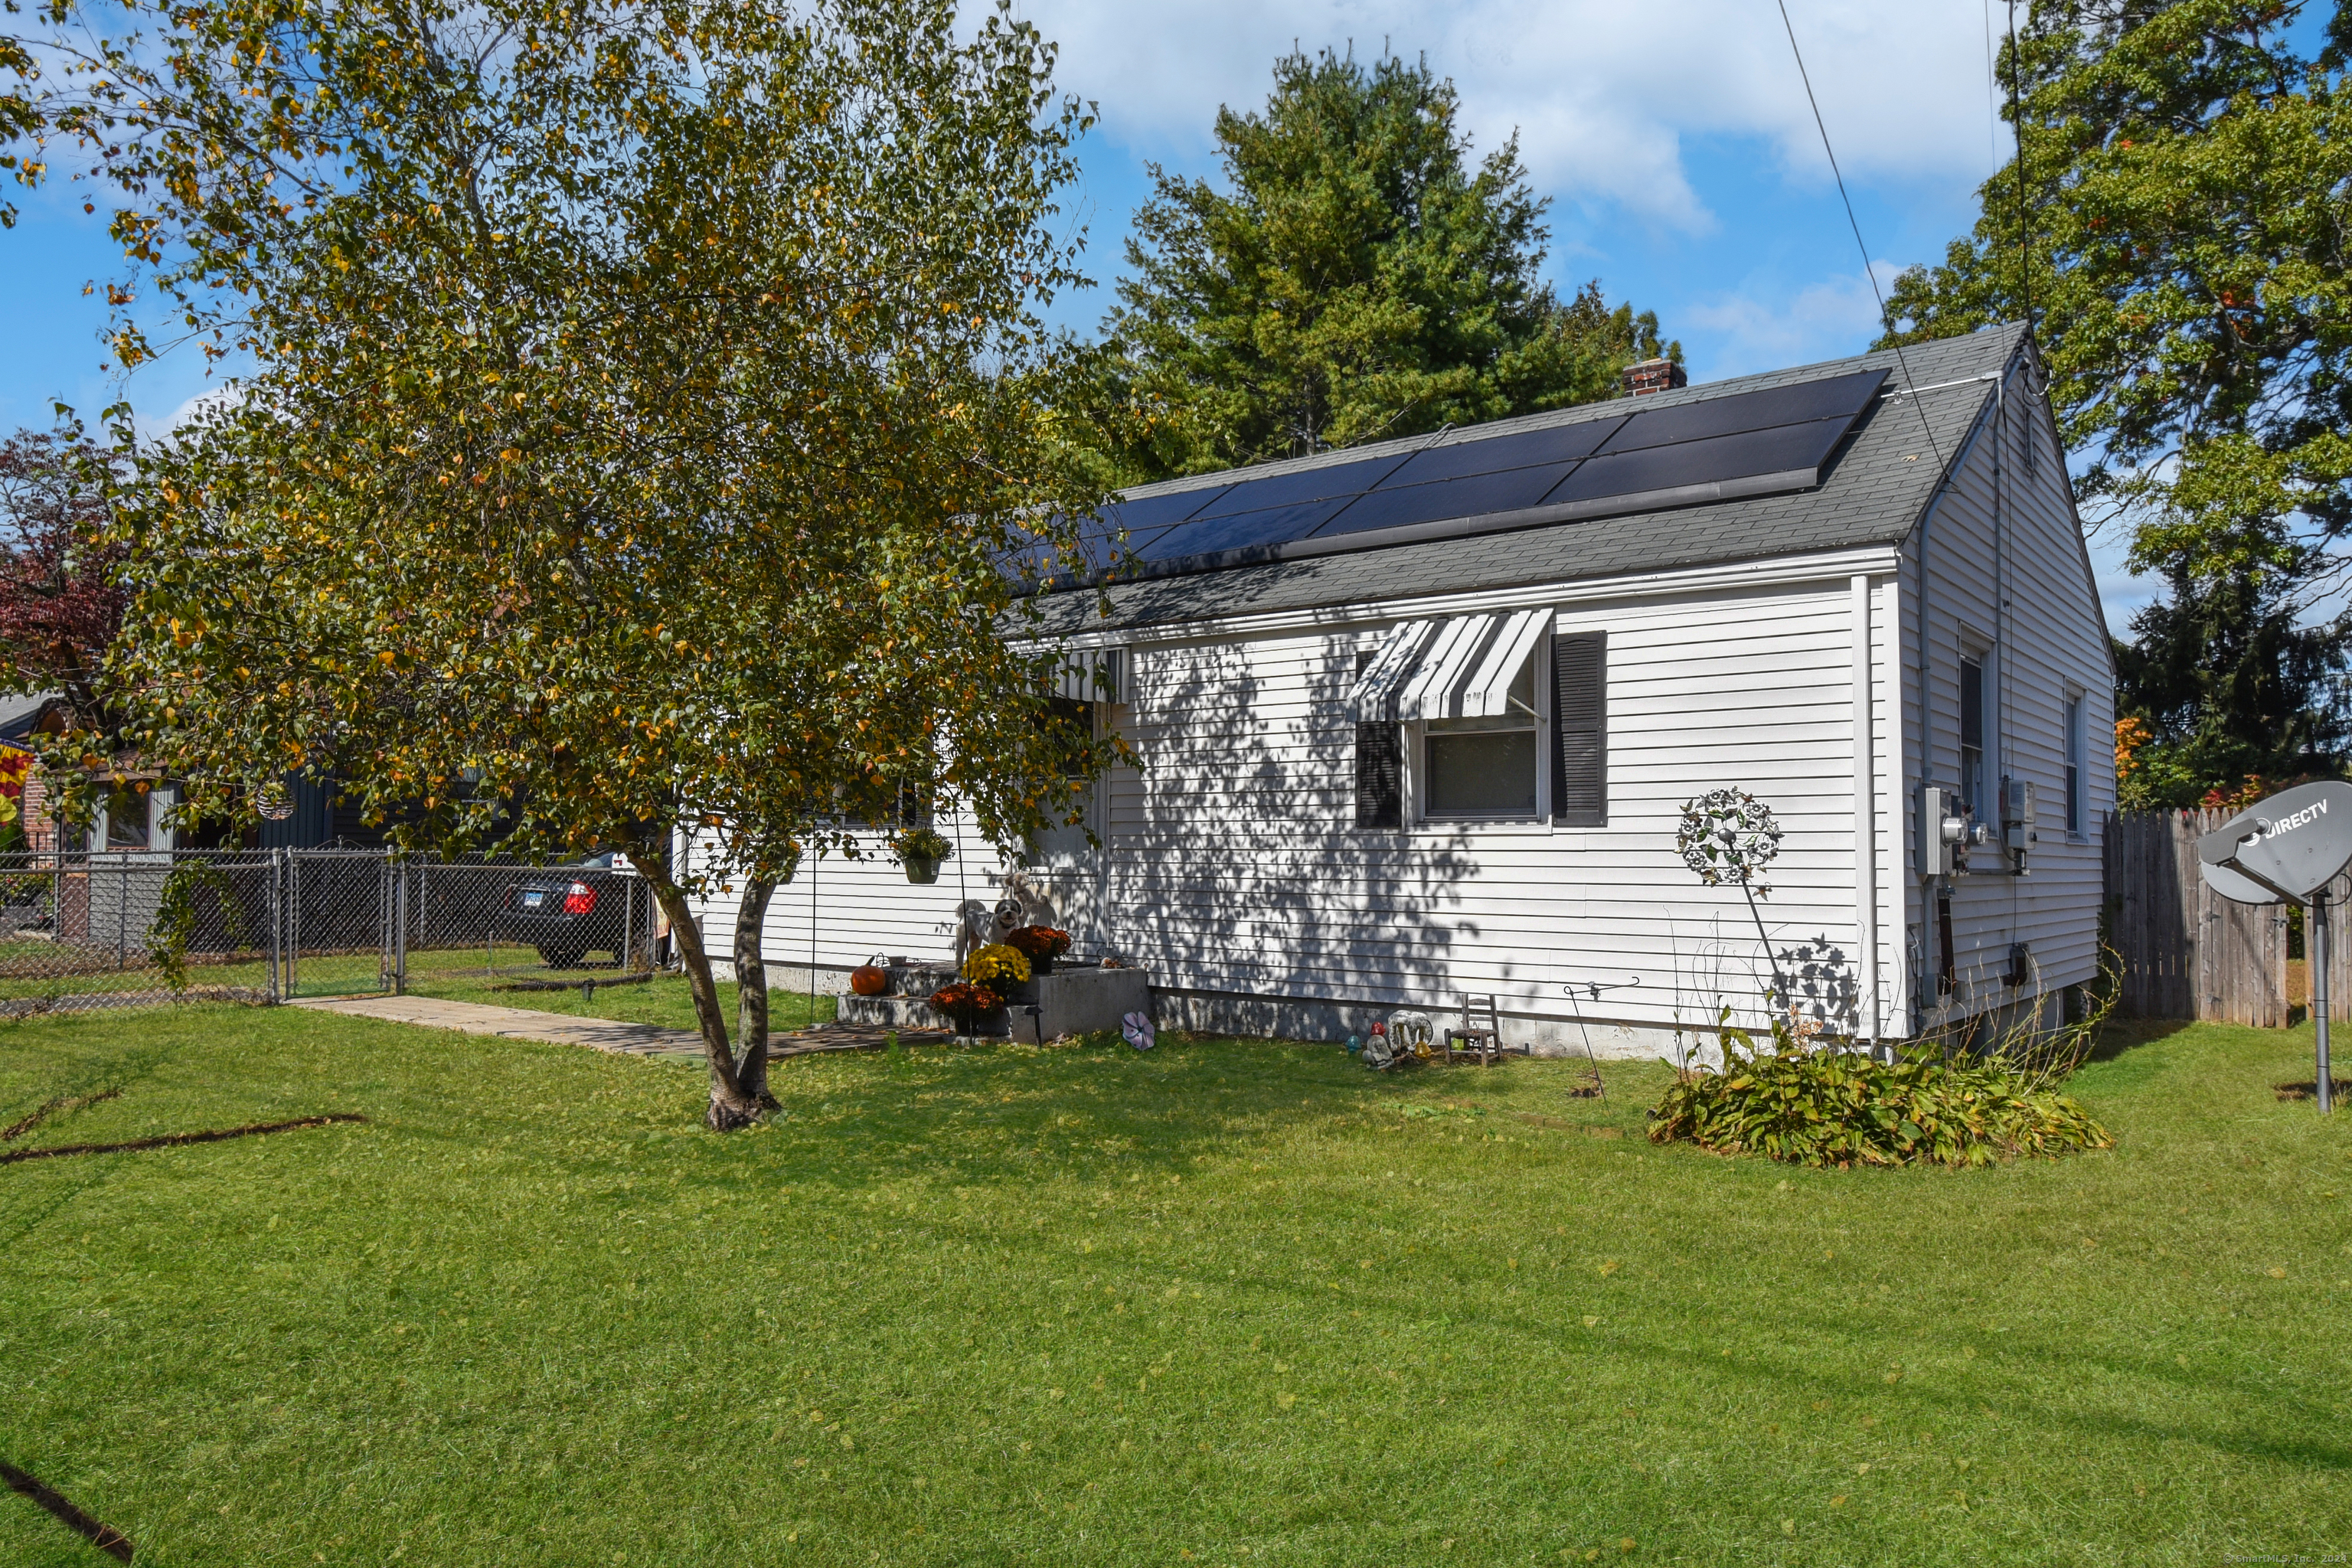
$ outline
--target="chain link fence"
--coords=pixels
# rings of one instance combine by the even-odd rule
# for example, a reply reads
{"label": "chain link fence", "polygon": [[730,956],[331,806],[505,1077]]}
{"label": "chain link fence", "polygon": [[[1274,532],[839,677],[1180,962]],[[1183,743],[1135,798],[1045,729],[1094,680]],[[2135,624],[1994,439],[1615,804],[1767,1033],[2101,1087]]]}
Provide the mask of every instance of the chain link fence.
{"label": "chain link fence", "polygon": [[450,862],[403,859],[378,850],[83,852],[0,855],[0,1018],[196,999],[269,1003],[310,996],[420,990],[449,994],[610,980],[652,972],[659,948],[657,910],[641,878],[604,865],[536,868],[497,859]]}

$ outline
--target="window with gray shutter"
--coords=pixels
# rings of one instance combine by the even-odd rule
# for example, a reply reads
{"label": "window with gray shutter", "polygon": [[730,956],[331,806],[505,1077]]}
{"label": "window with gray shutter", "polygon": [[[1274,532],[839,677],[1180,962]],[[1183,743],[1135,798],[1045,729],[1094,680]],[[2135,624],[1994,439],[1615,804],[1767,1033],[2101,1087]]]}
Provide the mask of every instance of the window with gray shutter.
{"label": "window with gray shutter", "polygon": [[1558,825],[1600,826],[1607,824],[1606,669],[1606,634],[1602,632],[1557,633],[1554,637],[1554,774],[1551,799],[1554,821]]}
{"label": "window with gray shutter", "polygon": [[1356,826],[1360,828],[1400,828],[1402,825],[1402,734],[1401,725],[1391,721],[1356,724]]}

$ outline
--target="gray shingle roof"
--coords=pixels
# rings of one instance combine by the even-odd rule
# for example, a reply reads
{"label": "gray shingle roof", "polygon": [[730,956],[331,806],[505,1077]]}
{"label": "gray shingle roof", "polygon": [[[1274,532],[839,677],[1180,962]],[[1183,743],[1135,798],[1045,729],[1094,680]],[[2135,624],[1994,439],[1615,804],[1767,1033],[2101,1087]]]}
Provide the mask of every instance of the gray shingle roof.
{"label": "gray shingle roof", "polygon": [[[2025,328],[2008,324],[1904,350],[1909,382],[1918,396],[1895,395],[1906,381],[1893,351],[1688,387],[1643,398],[1644,408],[1703,400],[1865,369],[1893,370],[1888,386],[1818,489],[1408,544],[1118,584],[1107,589],[1110,615],[1097,618],[1095,589],[1051,594],[1040,605],[1048,632],[1096,630],[1710,565],[1896,542],[1906,536],[1936,489],[1945,465],[1950,465],[1993,390],[1991,380],[2017,353]],[[1443,444],[1621,416],[1627,405],[1615,400],[1454,431]],[[1416,449],[1428,440],[1419,437],[1250,468],[1252,479]],[[1171,480],[1127,492],[1139,499],[1229,482],[1232,474]]]}

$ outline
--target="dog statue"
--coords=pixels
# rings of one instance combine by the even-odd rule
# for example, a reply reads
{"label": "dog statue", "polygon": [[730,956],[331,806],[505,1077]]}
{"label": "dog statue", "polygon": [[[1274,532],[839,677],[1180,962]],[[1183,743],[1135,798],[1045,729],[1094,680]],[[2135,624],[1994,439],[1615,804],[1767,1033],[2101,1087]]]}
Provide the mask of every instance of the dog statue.
{"label": "dog statue", "polygon": [[1030,924],[1060,927],[1056,910],[1044,890],[1024,871],[1014,870],[1003,878],[1004,896],[992,905],[978,900],[966,900],[955,906],[955,957],[959,970],[978,947],[1003,942],[1012,932]]}
{"label": "dog statue", "polygon": [[1048,893],[1024,870],[1014,870],[1005,875],[1003,884],[1006,896],[999,902],[1000,921],[1006,932],[1026,925],[1039,925],[1059,929],[1063,923]]}
{"label": "dog statue", "polygon": [[957,966],[960,972],[973,951],[1002,940],[998,933],[999,913],[998,909],[976,899],[961,901],[955,908],[956,927],[954,951]]}

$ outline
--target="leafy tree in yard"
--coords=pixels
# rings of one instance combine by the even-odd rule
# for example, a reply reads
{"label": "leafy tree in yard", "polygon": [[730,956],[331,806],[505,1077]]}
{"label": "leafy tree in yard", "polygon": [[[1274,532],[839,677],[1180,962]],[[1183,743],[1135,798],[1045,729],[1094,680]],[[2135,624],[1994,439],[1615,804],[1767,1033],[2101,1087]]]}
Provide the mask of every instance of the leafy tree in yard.
{"label": "leafy tree in yard", "polygon": [[2250,781],[2284,782],[2298,776],[2331,773],[2347,730],[2337,682],[2345,663],[2345,633],[2341,624],[2299,625],[2294,606],[2248,573],[2202,584],[2176,573],[2168,597],[2139,611],[2132,619],[2133,643],[2116,643],[2117,712],[2138,722],[2139,740],[2119,789],[2126,808],[2197,805],[2216,790],[2228,797]]}
{"label": "leafy tree in yard", "polygon": [[2344,71],[2352,16],[2339,10],[2315,56],[2300,52],[2288,32],[2305,6],[2276,0],[2038,0],[1999,69],[2019,90],[2022,153],[1981,187],[1981,221],[1937,267],[1906,272],[1890,297],[1891,340],[1935,337],[2032,316],[2052,375],[2051,395],[2070,448],[2091,455],[2075,486],[2095,525],[2120,517],[2132,526],[2132,563],[2172,584],[2173,603],[2142,618],[2142,649],[2126,676],[2160,750],[2142,760],[2177,769],[2167,795],[2239,779],[2233,769],[2294,757],[2330,767],[2339,736],[2323,714],[2278,707],[2311,699],[2316,672],[2333,668],[2335,627],[2294,630],[2294,618],[2345,580],[2352,496],[2352,273],[2345,265],[2352,215],[2352,105]]}
{"label": "leafy tree in yard", "polygon": [[1087,438],[1104,440],[1101,477],[1122,483],[1234,466],[1580,403],[1617,394],[1616,373],[1631,360],[1681,351],[1660,343],[1655,315],[1606,308],[1594,284],[1563,303],[1538,276],[1548,235],[1512,141],[1472,166],[1454,88],[1422,63],[1385,57],[1370,67],[1328,51],[1277,60],[1273,92],[1263,114],[1220,110],[1215,127],[1228,192],[1151,167],[1157,195],[1136,214],[1125,279],[1075,412]]}
{"label": "leafy tree in yard", "polygon": [[[291,768],[329,772],[403,844],[459,848],[503,826],[520,853],[625,848],[674,923],[709,1058],[712,1127],[755,1119],[763,1101],[765,1033],[730,1044],[688,895],[775,879],[846,837],[837,823],[914,779],[969,803],[991,838],[1009,843],[1045,821],[1101,758],[1040,723],[1043,660],[1006,642],[1009,588],[995,564],[1020,526],[1086,510],[1099,495],[1059,477],[1038,408],[1055,371],[1037,309],[1072,274],[1050,221],[1081,118],[1046,93],[1052,50],[1027,26],[992,17],[959,42],[952,5],[835,0],[789,16],[698,0],[636,7],[575,0],[412,6],[236,0],[159,16],[154,37],[117,42],[96,95],[126,206],[114,229],[152,268],[152,292],[255,368],[227,402],[144,457],[120,510],[137,598],[109,678],[141,717],[135,738],[203,811],[243,810],[260,784]],[[674,826],[715,828],[724,853],[687,871],[670,854]],[[140,321],[125,317],[115,340],[126,364],[150,352]]]}
{"label": "leafy tree in yard", "polygon": [[124,551],[105,540],[108,483],[117,476],[110,457],[69,426],[54,432],[21,430],[0,445],[0,691],[26,693],[55,689],[64,692],[80,727],[102,727],[100,685],[106,652],[122,625],[128,595],[115,579]]}
{"label": "leafy tree in yard", "polygon": [[[38,154],[27,156],[18,142],[35,138],[42,121],[37,100],[37,66],[28,37],[15,33],[13,19],[22,14],[19,0],[0,0],[0,15],[12,19],[9,31],[0,33],[0,167],[22,184],[36,184],[43,170]],[[14,204],[0,199],[0,228],[14,227],[17,215]]]}

